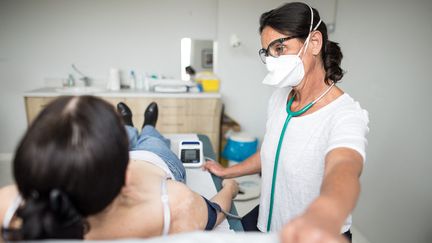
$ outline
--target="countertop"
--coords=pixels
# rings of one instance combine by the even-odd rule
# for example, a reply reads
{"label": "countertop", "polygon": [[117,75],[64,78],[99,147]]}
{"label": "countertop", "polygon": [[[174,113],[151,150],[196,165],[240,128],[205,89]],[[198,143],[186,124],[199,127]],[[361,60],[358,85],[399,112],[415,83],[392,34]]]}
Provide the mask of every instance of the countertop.
{"label": "countertop", "polygon": [[62,92],[56,91],[60,88],[48,87],[28,91],[23,94],[24,97],[54,97],[68,95],[92,95],[102,97],[148,97],[171,98],[221,98],[221,93],[204,93],[166,93],[150,92],[139,90],[131,90],[127,89],[116,91],[112,91],[106,90],[99,92]]}

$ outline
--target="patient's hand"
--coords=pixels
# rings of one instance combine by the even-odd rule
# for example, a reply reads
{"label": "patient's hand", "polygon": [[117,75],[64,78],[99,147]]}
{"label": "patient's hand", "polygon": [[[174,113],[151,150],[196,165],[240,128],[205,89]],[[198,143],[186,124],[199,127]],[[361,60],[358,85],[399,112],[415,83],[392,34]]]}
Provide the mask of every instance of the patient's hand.
{"label": "patient's hand", "polygon": [[230,190],[232,194],[232,198],[235,198],[237,195],[239,191],[239,184],[233,179],[226,179],[222,181],[222,184],[223,188],[226,188]]}

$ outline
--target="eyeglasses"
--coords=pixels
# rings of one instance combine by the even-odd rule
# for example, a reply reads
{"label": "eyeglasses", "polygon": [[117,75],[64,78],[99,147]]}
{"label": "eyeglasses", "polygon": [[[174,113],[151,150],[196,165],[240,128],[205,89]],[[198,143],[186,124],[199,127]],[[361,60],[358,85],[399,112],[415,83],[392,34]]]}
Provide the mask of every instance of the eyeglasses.
{"label": "eyeglasses", "polygon": [[292,36],[288,37],[285,37],[277,39],[273,41],[268,45],[267,49],[261,48],[258,53],[261,59],[264,64],[266,63],[266,57],[271,56],[276,58],[282,55],[283,55],[286,50],[286,46],[282,44],[286,41],[297,38],[302,37],[300,36]]}

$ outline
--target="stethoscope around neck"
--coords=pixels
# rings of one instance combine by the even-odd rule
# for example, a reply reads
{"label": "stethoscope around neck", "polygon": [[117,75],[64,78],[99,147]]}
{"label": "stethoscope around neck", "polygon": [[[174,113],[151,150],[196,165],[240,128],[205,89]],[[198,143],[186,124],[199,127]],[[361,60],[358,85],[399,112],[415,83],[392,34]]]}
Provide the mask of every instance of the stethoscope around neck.
{"label": "stethoscope around neck", "polygon": [[316,99],[305,106],[301,109],[297,111],[292,111],[291,108],[293,102],[295,98],[295,94],[290,98],[286,106],[287,117],[286,118],[280,136],[277,148],[274,165],[273,171],[271,191],[270,198],[270,202],[268,219],[267,224],[267,232],[271,231],[270,230],[273,210],[274,198],[275,185],[277,176],[277,171],[279,159],[280,152],[282,145],[285,133],[289,123],[292,117],[300,116],[306,112],[316,103],[324,97],[331,89],[335,85],[332,83],[323,94]]}

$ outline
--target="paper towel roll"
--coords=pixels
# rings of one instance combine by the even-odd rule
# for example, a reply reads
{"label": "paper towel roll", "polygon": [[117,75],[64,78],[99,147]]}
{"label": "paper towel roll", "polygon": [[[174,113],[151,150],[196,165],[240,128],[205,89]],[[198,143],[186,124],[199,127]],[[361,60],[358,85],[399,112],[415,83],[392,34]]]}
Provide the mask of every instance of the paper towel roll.
{"label": "paper towel roll", "polygon": [[116,91],[120,90],[120,70],[115,68],[111,68],[109,73],[109,77],[107,85],[107,89],[110,90]]}

